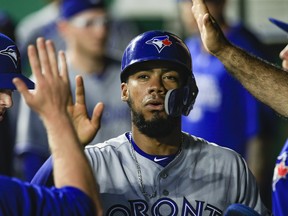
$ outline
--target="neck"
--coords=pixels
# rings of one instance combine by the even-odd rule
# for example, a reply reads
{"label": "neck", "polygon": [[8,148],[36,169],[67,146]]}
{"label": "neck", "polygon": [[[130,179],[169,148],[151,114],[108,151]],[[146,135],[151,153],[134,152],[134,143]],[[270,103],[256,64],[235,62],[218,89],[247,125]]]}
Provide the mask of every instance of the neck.
{"label": "neck", "polygon": [[171,133],[164,137],[154,138],[148,136],[140,132],[137,127],[133,124],[132,127],[132,136],[134,141],[141,150],[148,154],[153,155],[167,155],[176,154],[178,151],[180,147],[182,142],[182,138],[181,127],[177,127]]}
{"label": "neck", "polygon": [[71,51],[68,50],[67,53],[67,57],[73,66],[76,70],[81,71],[85,73],[92,74],[96,73],[97,75],[101,75],[104,70],[105,63],[104,58],[103,56],[94,56],[82,54],[79,54],[79,52]]}

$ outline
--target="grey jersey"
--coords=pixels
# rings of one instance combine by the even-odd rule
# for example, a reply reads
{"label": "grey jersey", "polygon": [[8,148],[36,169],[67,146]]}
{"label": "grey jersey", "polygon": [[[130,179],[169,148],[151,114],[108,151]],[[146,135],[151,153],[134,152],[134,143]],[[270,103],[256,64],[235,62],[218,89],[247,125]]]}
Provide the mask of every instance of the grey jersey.
{"label": "grey jersey", "polygon": [[[98,76],[95,74],[89,74],[77,71],[68,64],[69,74],[72,92],[74,95],[75,89],[75,75],[82,75],[84,81],[86,102],[88,113],[91,117],[95,105],[100,101],[104,103],[104,110],[101,122],[101,128],[98,132],[96,138],[90,143],[97,143],[102,142],[112,137],[117,136],[131,128],[130,112],[129,108],[125,102],[121,101],[120,74],[120,63],[112,60],[107,60],[108,62],[102,75]],[[20,154],[27,151],[37,152],[39,154],[46,155],[47,157],[50,155],[47,137],[45,128],[37,114],[30,109],[22,99],[20,106],[18,124],[17,122],[16,152]]]}
{"label": "grey jersey", "polygon": [[[100,191],[104,208],[104,215],[170,215],[183,215],[211,216],[222,215],[222,213],[231,203],[242,203],[251,207],[263,215],[269,215],[261,201],[254,177],[249,170],[245,162],[240,155],[233,151],[208,142],[204,140],[187,134],[183,134],[184,137],[181,151],[172,162],[163,168],[163,167],[137,153],[132,153],[131,145],[124,133],[116,138],[108,140],[104,143],[93,146],[87,146],[85,151],[90,162],[100,187]],[[146,192],[151,195],[154,190],[157,196],[148,199],[141,191],[141,180]],[[140,175],[133,154],[135,154],[140,168]]]}

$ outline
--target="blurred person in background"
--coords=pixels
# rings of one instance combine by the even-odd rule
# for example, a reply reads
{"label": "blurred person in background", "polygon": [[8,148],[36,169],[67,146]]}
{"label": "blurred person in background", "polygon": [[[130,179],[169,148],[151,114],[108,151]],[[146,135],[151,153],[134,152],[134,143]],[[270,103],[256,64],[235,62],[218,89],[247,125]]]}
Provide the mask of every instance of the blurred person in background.
{"label": "blurred person in background", "polygon": [[[38,37],[44,37],[53,41],[56,51],[63,50],[65,48],[63,40],[59,34],[57,28],[56,21],[59,16],[59,6],[60,0],[43,0],[44,6],[37,10],[32,12],[25,16],[19,21],[15,27],[15,41],[19,49],[21,56],[21,62],[23,74],[29,77],[31,74],[30,66],[28,58],[27,47],[31,44],[35,44]],[[17,92],[13,92],[14,106],[9,110],[10,116],[14,119],[12,122],[15,126],[13,131],[15,131],[13,145],[17,147],[16,140],[17,134],[17,125],[18,119],[19,107],[21,103],[25,104],[23,100],[20,104],[20,94],[16,91]],[[17,156],[18,156],[17,151],[15,156],[14,154],[14,175],[18,176],[19,178],[23,178],[22,163]],[[23,117],[20,118],[24,121]],[[33,169],[33,166],[30,167]]]}
{"label": "blurred person in background", "polygon": [[[198,82],[200,91],[194,108],[194,112],[187,117],[183,117],[182,125],[184,131],[195,134],[208,140],[230,148],[236,151],[246,159],[251,170],[255,176],[259,185],[265,204],[270,207],[270,192],[269,187],[271,183],[270,177],[274,168],[270,168],[271,172],[267,177],[267,168],[273,166],[272,160],[267,160],[273,134],[273,130],[270,126],[272,121],[276,121],[276,115],[261,104],[236,80],[228,74],[223,64],[217,58],[210,54],[204,49],[198,30],[197,24],[191,12],[191,8],[192,4],[191,0],[178,0],[181,18],[187,37],[185,41],[189,48],[193,59],[193,72]],[[260,57],[267,59],[264,46],[253,33],[240,23],[231,25],[225,17],[225,12],[226,0],[205,0],[205,3],[227,38],[234,44]]]}
{"label": "blurred person in background", "polygon": [[[46,4],[41,8],[23,18],[16,26],[15,32],[17,41],[22,58],[22,66],[29,68],[29,64],[26,51],[28,44],[34,44],[38,37],[44,37],[47,39],[52,40],[55,45],[56,50],[62,50],[66,48],[66,43],[60,32],[58,30],[58,22],[61,17],[59,17],[60,13],[59,7],[62,0],[45,0]],[[139,31],[137,25],[133,21],[121,19],[110,19],[109,28],[109,32],[107,41],[106,46],[106,51],[109,55],[120,59],[126,45]],[[111,5],[115,1],[106,1],[100,0],[104,2],[107,8],[107,12],[109,12],[110,3]],[[30,73],[28,69],[25,73]]]}
{"label": "blurred person in background", "polygon": [[[58,29],[65,42],[67,58],[70,80],[74,80],[75,75],[81,75],[85,83],[85,93],[88,116],[92,115],[94,107],[97,102],[102,101],[105,105],[105,109],[102,119],[102,126],[96,137],[86,141],[86,143],[96,143],[101,142],[114,135],[127,131],[130,127],[130,115],[128,107],[122,102],[120,96],[121,92],[119,86],[118,72],[120,67],[120,62],[107,55],[106,50],[106,45],[109,32],[109,16],[104,0],[92,2],[88,0],[62,0],[59,6],[60,10],[60,18],[57,23]],[[47,136],[42,123],[36,114],[32,111],[21,101],[18,121],[17,126],[17,135],[15,151],[23,163],[23,178],[27,180],[31,180],[35,173],[45,160],[49,157],[50,153],[48,147]],[[75,89],[75,83],[71,82],[72,93]]]}
{"label": "blurred person in background", "polygon": [[53,41],[57,50],[64,49],[64,43],[62,39],[57,30],[57,27],[55,23],[59,16],[59,4],[61,0],[44,0],[44,6],[41,8],[29,14],[20,20],[16,26],[15,31],[15,36],[19,50],[21,54],[22,62],[22,66],[26,74],[30,75],[31,73],[29,69],[29,65],[27,51],[27,47],[31,44],[35,44],[37,37],[44,37]]}

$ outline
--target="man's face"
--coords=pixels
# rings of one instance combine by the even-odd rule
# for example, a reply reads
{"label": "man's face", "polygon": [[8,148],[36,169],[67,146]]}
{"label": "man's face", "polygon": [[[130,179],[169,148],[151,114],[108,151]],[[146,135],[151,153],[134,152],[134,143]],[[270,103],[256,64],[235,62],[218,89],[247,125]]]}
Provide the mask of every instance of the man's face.
{"label": "man's face", "polygon": [[68,46],[73,46],[78,52],[98,57],[102,57],[104,54],[106,45],[106,41],[108,32],[108,19],[106,11],[103,9],[92,9],[84,11],[78,14],[66,23],[66,26],[64,34],[68,44]]}
{"label": "man's face", "polygon": [[132,119],[133,123],[139,130],[148,135],[152,137],[163,136],[171,131],[175,127],[175,123],[176,119],[168,116],[165,110],[164,104],[165,100],[165,96],[168,90],[173,89],[179,88],[182,84],[182,78],[179,73],[173,70],[162,68],[155,68],[155,69],[139,71],[129,76],[127,83],[122,83],[122,100],[126,101],[130,107],[132,112]]}
{"label": "man's face", "polygon": [[7,109],[11,107],[13,105],[12,96],[12,90],[2,89],[0,89],[0,121],[2,121],[4,117],[4,115]]}

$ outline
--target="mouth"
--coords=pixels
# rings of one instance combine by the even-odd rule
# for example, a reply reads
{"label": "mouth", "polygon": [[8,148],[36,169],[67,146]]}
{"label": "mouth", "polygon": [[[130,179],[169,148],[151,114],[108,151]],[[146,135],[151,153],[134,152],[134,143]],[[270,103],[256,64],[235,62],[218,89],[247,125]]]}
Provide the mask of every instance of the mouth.
{"label": "mouth", "polygon": [[152,100],[148,100],[145,105],[150,111],[163,111],[164,109],[164,101],[160,99],[150,99]]}

